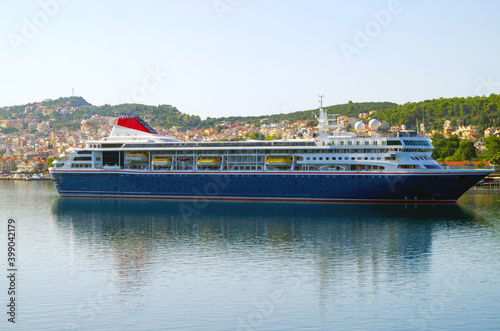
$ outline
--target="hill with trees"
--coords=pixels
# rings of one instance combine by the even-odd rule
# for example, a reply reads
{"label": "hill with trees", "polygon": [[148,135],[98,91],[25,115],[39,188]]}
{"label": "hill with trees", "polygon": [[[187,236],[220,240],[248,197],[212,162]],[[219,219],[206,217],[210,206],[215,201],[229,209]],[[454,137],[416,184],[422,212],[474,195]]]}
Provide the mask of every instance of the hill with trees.
{"label": "hill with trees", "polygon": [[[169,128],[173,126],[180,126],[187,129],[215,127],[222,122],[236,123],[241,122],[260,125],[260,120],[267,117],[271,123],[277,123],[284,120],[292,121],[314,119],[318,109],[299,111],[283,114],[278,114],[251,116],[208,117],[204,121],[197,115],[184,114],[175,107],[170,105],[163,105],[153,106],[138,104],[130,104],[93,106],[81,97],[68,97],[24,105],[0,108],[0,118],[24,118],[28,116],[35,116],[42,120],[46,119],[51,116],[59,122],[71,121],[80,118],[88,118],[94,115],[109,116],[115,116],[120,113],[135,113],[141,116],[152,114],[151,124]],[[488,127],[499,125],[500,96],[495,93],[488,96],[479,96],[463,98],[442,98],[408,103],[401,105],[389,102],[369,102],[357,103],[350,101],[346,104],[323,107],[327,112],[347,116],[358,117],[359,113],[367,113],[374,109],[378,112],[371,117],[387,121],[393,125],[405,124],[409,129],[415,129],[417,124],[424,122],[427,130],[441,130],[445,120],[450,120],[452,126],[461,125],[468,125],[477,126],[482,131]],[[41,105],[48,109],[55,109],[59,107],[77,107],[74,112],[63,114],[55,111],[50,116],[34,112],[26,111],[26,107]]]}
{"label": "hill with trees", "polygon": [[499,115],[500,105],[500,95],[492,94],[489,96],[479,96],[463,98],[443,98],[407,103],[403,105],[397,105],[379,111],[374,117],[380,120],[385,120],[389,122],[393,125],[405,124],[407,128],[415,129],[417,122],[421,123],[425,121],[427,131],[432,130],[442,130],[443,126],[445,120],[450,120],[452,126],[461,125],[469,125],[476,126],[482,131],[489,127],[500,125]]}
{"label": "hill with trees", "polygon": [[[279,114],[252,116],[241,116],[219,117],[215,118],[209,117],[203,121],[198,115],[191,115],[180,112],[176,107],[169,105],[152,106],[139,104],[130,104],[93,106],[81,97],[69,97],[17,106],[8,107],[10,110],[5,110],[6,106],[0,112],[0,118],[11,118],[14,113],[16,118],[24,118],[29,115],[35,116],[42,120],[45,120],[51,117],[57,119],[58,122],[69,122],[81,118],[89,118],[94,115],[107,116],[115,116],[121,113],[134,113],[140,116],[148,114],[153,115],[151,119],[152,124],[167,128],[174,126],[179,126],[188,129],[197,129],[213,127],[220,123],[227,122],[231,123],[240,122],[251,124],[260,124],[260,120],[267,117],[271,123],[275,123],[285,120],[293,122],[300,120],[310,120],[315,118],[313,115],[318,113],[317,109],[300,111],[284,114]],[[388,102],[377,102],[355,103],[351,101],[347,104],[324,107],[329,113],[334,113],[342,115],[358,117],[359,112],[368,112],[372,110],[380,110],[397,106],[397,104]],[[36,111],[26,112],[27,107],[35,106],[40,104],[49,110],[67,106],[72,107],[78,107],[75,111],[68,114],[61,114],[55,111],[49,115],[42,115]]]}

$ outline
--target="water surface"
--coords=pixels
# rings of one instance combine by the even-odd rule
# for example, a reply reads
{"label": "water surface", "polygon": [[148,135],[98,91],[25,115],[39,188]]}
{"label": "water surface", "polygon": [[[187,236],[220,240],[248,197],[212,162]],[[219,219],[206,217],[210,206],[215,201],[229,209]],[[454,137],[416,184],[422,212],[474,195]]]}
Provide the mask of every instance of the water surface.
{"label": "water surface", "polygon": [[[498,195],[465,195],[456,205],[261,203],[59,198],[49,182],[0,182],[0,207],[2,225],[11,217],[18,223],[19,272],[18,321],[16,328],[24,330],[247,330],[422,329],[495,330],[500,324],[500,204]],[[6,247],[6,230],[0,239],[1,247]],[[0,325],[10,327],[5,316]],[[5,280],[3,299],[7,302]]]}

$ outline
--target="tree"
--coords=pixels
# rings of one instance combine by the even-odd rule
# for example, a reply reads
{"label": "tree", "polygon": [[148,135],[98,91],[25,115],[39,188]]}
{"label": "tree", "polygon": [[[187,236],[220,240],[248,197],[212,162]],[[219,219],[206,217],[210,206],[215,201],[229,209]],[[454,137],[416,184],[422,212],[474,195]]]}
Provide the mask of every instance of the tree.
{"label": "tree", "polygon": [[491,158],[490,161],[492,163],[495,165],[500,165],[500,154],[497,154],[497,155]]}
{"label": "tree", "polygon": [[349,115],[353,115],[355,113],[355,109],[352,101],[350,100],[348,103],[348,111]]}
{"label": "tree", "polygon": [[452,157],[449,158],[450,161],[459,161],[468,160],[468,161],[477,159],[477,150],[472,141],[466,139],[461,141],[459,147],[455,152]]}
{"label": "tree", "polygon": [[486,149],[489,154],[499,154],[500,152],[500,137],[496,136],[491,136],[487,138],[485,138],[485,145]]}
{"label": "tree", "polygon": [[51,157],[49,157],[47,161],[47,166],[48,168],[52,167],[53,160],[54,162],[55,160],[55,159]]}
{"label": "tree", "polygon": [[445,148],[443,152],[443,157],[446,157],[451,156],[455,154],[460,145],[460,138],[456,135],[451,135],[447,140]]}
{"label": "tree", "polygon": [[442,153],[442,152],[446,146],[446,138],[441,134],[435,133],[432,137],[432,143],[434,148],[432,152],[432,157],[435,159],[439,159],[443,158]]}
{"label": "tree", "polygon": [[453,135],[446,139],[443,135],[439,134],[433,134],[432,141],[434,149],[431,156],[435,159],[444,159],[453,156],[459,147],[460,143],[460,139],[457,135]]}
{"label": "tree", "polygon": [[16,128],[12,127],[8,127],[6,128],[0,128],[0,132],[6,134],[8,134],[18,132],[18,130]]}
{"label": "tree", "polygon": [[247,139],[252,140],[264,140],[266,139],[265,135],[259,132],[260,133],[248,133],[246,136]]}

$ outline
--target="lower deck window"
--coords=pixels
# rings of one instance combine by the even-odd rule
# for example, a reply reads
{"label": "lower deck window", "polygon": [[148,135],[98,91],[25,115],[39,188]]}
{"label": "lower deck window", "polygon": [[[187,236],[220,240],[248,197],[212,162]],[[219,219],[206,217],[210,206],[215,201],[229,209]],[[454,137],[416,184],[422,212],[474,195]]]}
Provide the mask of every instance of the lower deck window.
{"label": "lower deck window", "polygon": [[90,168],[91,166],[91,164],[71,164],[70,167],[73,168]]}
{"label": "lower deck window", "polygon": [[416,169],[420,167],[417,165],[409,165],[401,164],[396,167],[399,169]]}

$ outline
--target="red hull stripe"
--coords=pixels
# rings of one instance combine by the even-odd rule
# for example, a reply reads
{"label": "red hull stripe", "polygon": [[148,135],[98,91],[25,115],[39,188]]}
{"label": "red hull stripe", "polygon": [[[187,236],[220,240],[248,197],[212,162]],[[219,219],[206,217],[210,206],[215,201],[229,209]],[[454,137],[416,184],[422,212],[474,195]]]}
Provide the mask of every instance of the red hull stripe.
{"label": "red hull stripe", "polygon": [[399,203],[416,204],[414,203],[423,204],[421,203],[429,204],[444,203],[448,204],[456,203],[456,200],[402,200],[398,199],[390,200],[364,199],[307,199],[299,198],[295,199],[279,198],[247,198],[215,197],[179,197],[157,196],[135,196],[113,195],[96,195],[62,194],[61,197],[86,198],[113,198],[144,199],[157,199],[180,200],[209,200],[232,201],[244,201],[267,202],[289,202],[322,203]]}
{"label": "red hull stripe", "polygon": [[263,172],[233,172],[223,171],[225,172],[217,171],[193,171],[189,172],[173,171],[144,171],[122,170],[82,170],[78,171],[72,170],[49,170],[49,172],[54,173],[112,173],[135,174],[181,174],[204,175],[283,175],[364,175],[368,176],[381,175],[478,175],[491,173],[491,171],[483,172],[469,171],[471,172],[392,172],[269,172],[271,171]]}

